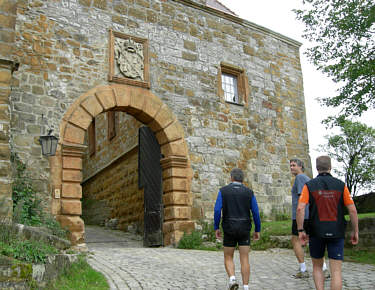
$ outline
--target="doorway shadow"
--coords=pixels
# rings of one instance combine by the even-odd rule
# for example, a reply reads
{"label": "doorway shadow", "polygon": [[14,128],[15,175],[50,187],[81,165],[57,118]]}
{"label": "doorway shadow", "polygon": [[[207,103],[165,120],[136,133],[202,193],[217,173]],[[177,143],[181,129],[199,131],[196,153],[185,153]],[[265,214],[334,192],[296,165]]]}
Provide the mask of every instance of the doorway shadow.
{"label": "doorway shadow", "polygon": [[85,241],[89,250],[93,248],[102,247],[114,246],[118,247],[141,248],[143,247],[143,239],[142,235],[136,234],[137,233],[126,232],[119,230],[115,230],[105,227],[93,225],[85,225]]}

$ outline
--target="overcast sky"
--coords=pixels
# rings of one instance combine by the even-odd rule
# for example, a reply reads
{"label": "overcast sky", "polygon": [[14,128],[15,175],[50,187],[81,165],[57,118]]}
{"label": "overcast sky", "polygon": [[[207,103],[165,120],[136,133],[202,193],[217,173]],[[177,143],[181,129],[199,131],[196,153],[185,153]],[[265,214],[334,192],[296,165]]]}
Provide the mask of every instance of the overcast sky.
{"label": "overcast sky", "polygon": [[[322,108],[316,99],[328,96],[334,96],[337,86],[330,79],[319,72],[314,67],[303,54],[308,44],[307,40],[301,37],[304,27],[302,23],[296,20],[295,13],[291,10],[297,8],[302,8],[302,0],[264,0],[260,1],[238,0],[218,0],[223,4],[239,16],[239,17],[272,30],[279,33],[296,40],[303,44],[300,51],[302,70],[304,81],[304,90],[307,118],[307,122],[310,153],[314,177],[317,173],[315,167],[315,160],[317,156],[326,153],[319,150],[319,145],[325,143],[324,135],[329,135],[330,131],[326,131],[324,126],[321,123],[332,111],[328,109]],[[373,127],[375,124],[375,116],[374,111],[364,114],[361,121]]]}

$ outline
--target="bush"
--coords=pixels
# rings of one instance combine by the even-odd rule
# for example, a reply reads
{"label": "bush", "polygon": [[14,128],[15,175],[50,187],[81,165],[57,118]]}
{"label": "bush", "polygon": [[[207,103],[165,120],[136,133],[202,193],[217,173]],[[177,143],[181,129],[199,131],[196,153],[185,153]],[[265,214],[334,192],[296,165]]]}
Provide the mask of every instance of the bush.
{"label": "bush", "polygon": [[10,225],[4,222],[0,221],[0,232],[2,233],[0,236],[0,254],[20,260],[32,263],[45,263],[48,255],[59,253],[57,249],[45,243],[38,241],[28,240],[24,239],[17,235],[16,231],[13,231]]}
{"label": "bush", "polygon": [[[13,222],[31,226],[37,226],[46,228],[50,234],[58,236],[62,238],[67,238],[68,231],[61,228],[60,224],[50,214],[46,214],[43,210],[41,200],[37,195],[32,185],[32,181],[26,171],[26,166],[19,159],[16,155],[12,155],[12,161],[15,166],[14,179],[12,190],[13,207]],[[0,254],[31,263],[45,263],[48,256],[53,254],[57,254],[58,250],[49,244],[38,241],[24,239],[23,237],[19,236],[5,220],[0,220]]]}
{"label": "bush", "polygon": [[56,221],[54,217],[48,214],[43,211],[42,202],[32,185],[32,181],[26,171],[26,165],[19,159],[17,155],[12,155],[12,160],[15,170],[14,175],[15,175],[12,189],[13,209],[13,222],[31,226],[41,226],[47,228],[52,234],[65,239],[68,237],[68,230],[61,228],[60,224]]}
{"label": "bush", "polygon": [[221,242],[217,242],[214,229],[213,224],[205,221],[198,221],[198,228],[201,230],[195,230],[189,234],[185,232],[179,243],[177,247],[181,249],[187,249],[210,250],[218,250],[222,248]]}
{"label": "bush", "polygon": [[184,234],[180,241],[179,240],[178,248],[183,249],[195,249],[200,247],[201,246],[203,241],[201,232],[195,231],[194,231],[190,234],[184,233]]}
{"label": "bush", "polygon": [[47,286],[46,289],[53,290],[64,290],[79,289],[102,290],[108,290],[109,286],[107,281],[103,274],[94,270],[90,266],[87,262],[85,256],[79,256],[77,261],[72,264],[71,267],[66,267],[63,272],[55,281],[51,281]]}
{"label": "bush", "polygon": [[15,258],[16,259],[32,263],[45,263],[49,255],[56,254],[58,253],[58,250],[52,246],[42,243],[30,240],[15,240],[17,239],[11,241],[7,244],[0,243],[0,253],[3,255]]}
{"label": "bush", "polygon": [[216,242],[216,237],[213,225],[212,223],[205,221],[200,221],[199,224],[201,225],[202,229],[202,237],[204,237],[203,239],[209,242]]}
{"label": "bush", "polygon": [[41,225],[42,221],[41,218],[43,214],[41,203],[41,200],[37,196],[35,191],[32,185],[32,182],[26,171],[26,165],[20,161],[17,155],[12,155],[12,160],[15,167],[14,180],[12,189],[13,209],[13,220],[17,223],[33,226]]}

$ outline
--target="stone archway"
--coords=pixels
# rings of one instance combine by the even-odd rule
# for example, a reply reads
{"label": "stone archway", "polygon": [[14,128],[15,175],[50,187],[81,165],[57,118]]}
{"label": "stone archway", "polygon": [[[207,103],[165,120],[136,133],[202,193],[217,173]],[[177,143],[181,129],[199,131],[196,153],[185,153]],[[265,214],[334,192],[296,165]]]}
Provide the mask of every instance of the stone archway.
{"label": "stone archway", "polygon": [[71,240],[73,244],[79,244],[84,242],[84,221],[80,218],[81,212],[81,205],[82,189],[80,184],[82,180],[82,157],[85,149],[84,140],[85,133],[93,118],[103,112],[110,110],[118,110],[128,113],[152,129],[160,145],[161,151],[164,157],[161,161],[163,182],[164,221],[163,225],[164,245],[176,244],[182,236],[184,231],[190,230],[194,227],[191,218],[192,197],[190,191],[192,172],[188,156],[188,149],[184,137],[183,129],[175,116],[163,102],[147,89],[123,85],[105,85],[93,88],[78,98],[66,112],[60,125],[60,139],[56,156],[50,157],[51,169],[51,185],[53,190],[52,205],[52,212],[63,227],[67,227],[71,233]]}

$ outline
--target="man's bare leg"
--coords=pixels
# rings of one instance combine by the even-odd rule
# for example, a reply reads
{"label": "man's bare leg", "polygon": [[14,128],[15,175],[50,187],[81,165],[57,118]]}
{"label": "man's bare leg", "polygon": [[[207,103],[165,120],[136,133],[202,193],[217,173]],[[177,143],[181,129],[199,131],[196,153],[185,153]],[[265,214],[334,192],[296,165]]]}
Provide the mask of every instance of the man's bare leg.
{"label": "man's bare leg", "polygon": [[316,289],[317,290],[324,290],[324,276],[322,268],[323,264],[323,258],[318,259],[312,258],[313,268],[313,276]]}
{"label": "man's bare leg", "polygon": [[331,290],[341,290],[342,288],[342,262],[341,260],[329,259],[329,263],[331,274]]}
{"label": "man's bare leg", "polygon": [[228,275],[228,277],[235,276],[235,266],[233,260],[234,253],[235,247],[224,247],[224,262],[226,271]]}
{"label": "man's bare leg", "polygon": [[298,236],[295,236],[293,234],[291,240],[294,252],[297,259],[300,264],[304,262],[304,251],[300,242]]}
{"label": "man's bare leg", "polygon": [[242,277],[243,285],[248,285],[250,276],[250,272],[249,255],[249,246],[239,246],[239,250],[241,267],[241,273]]}

